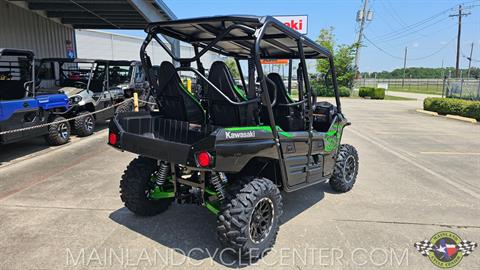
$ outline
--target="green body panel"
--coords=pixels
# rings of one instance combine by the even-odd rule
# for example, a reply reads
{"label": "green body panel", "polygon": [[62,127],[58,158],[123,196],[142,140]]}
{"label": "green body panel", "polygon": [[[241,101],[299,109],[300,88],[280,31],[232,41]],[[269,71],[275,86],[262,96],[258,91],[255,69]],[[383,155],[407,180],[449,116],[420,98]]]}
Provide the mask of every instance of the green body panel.
{"label": "green body panel", "polygon": [[340,122],[336,121],[325,134],[324,141],[325,148],[325,152],[330,152],[338,148],[338,147],[340,143],[344,125]]}

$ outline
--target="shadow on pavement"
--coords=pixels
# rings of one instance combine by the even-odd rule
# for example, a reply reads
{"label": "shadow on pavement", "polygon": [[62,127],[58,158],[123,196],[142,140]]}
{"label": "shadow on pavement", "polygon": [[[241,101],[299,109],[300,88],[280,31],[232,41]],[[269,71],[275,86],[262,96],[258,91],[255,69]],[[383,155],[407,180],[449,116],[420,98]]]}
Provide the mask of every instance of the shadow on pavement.
{"label": "shadow on pavement", "polygon": [[[242,268],[254,262],[254,261],[247,262],[228,252],[222,252],[221,246],[216,237],[216,217],[209,212],[206,208],[200,206],[190,205],[183,205],[173,204],[169,210],[157,216],[151,217],[142,217],[134,214],[124,207],[112,212],[109,217],[114,221],[162,245],[172,249],[181,254],[195,260],[202,260],[207,258],[211,258],[217,263],[227,267],[236,268]],[[322,200],[325,193],[333,193],[328,183],[323,183],[292,193],[282,193],[284,208],[284,213],[281,219],[283,224]]]}
{"label": "shadow on pavement", "polygon": [[[0,145],[0,166],[4,165],[23,157],[34,154],[49,148],[64,147],[62,146],[57,146],[53,147],[48,145],[43,136],[32,138],[5,145]],[[106,123],[102,121],[96,124],[95,131],[96,132],[100,131],[108,127],[108,122]],[[71,135],[71,141],[79,139],[76,136],[74,132]],[[68,142],[67,144],[63,146],[68,146]]]}

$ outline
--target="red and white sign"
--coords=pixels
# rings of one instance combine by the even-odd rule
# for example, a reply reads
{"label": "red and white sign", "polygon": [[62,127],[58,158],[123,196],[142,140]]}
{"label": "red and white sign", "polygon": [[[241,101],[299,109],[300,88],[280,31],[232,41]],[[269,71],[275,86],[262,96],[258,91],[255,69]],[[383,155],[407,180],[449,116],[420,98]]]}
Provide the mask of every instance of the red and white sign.
{"label": "red and white sign", "polygon": [[274,16],[274,19],[275,18],[287,26],[297,31],[302,34],[307,34],[308,18],[308,16],[304,15],[297,15],[295,16]]}

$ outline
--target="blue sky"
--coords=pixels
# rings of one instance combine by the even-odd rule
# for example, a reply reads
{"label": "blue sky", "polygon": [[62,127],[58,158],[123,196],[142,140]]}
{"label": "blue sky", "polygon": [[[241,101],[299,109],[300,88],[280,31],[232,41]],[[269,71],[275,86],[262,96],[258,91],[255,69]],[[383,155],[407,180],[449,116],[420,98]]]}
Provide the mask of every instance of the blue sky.
{"label": "blue sky", "polygon": [[[405,46],[408,47],[407,66],[441,67],[443,59],[445,66],[455,66],[455,60],[457,25],[457,18],[450,18],[448,14],[454,14],[453,10],[446,10],[462,3],[471,7],[468,11],[472,13],[467,17],[463,17],[461,45],[462,54],[468,55],[470,51],[470,44],[474,41],[474,59],[480,60],[480,0],[370,0],[369,5],[374,14],[373,20],[367,24],[365,35],[376,47],[365,40],[361,53],[360,66],[361,71],[373,71],[390,70],[403,66],[403,55]],[[359,0],[163,0],[179,18],[220,15],[240,14],[257,15],[309,15],[308,37],[315,39],[321,28],[334,27],[338,44],[353,43],[357,37],[358,26],[355,20],[357,10],[361,9],[363,1]],[[143,35],[142,31],[114,31],[126,34]],[[468,61],[462,56],[461,67],[467,67]],[[474,62],[473,66],[479,66],[480,62]]]}

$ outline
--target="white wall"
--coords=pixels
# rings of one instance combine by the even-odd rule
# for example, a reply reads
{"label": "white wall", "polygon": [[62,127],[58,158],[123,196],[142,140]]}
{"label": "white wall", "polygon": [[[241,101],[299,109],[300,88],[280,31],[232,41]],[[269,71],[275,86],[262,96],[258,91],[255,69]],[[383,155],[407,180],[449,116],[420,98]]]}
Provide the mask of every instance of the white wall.
{"label": "white wall", "polygon": [[[143,38],[123,35],[100,31],[94,30],[76,30],[77,56],[80,58],[118,60],[139,60],[139,56],[140,48],[143,42]],[[171,57],[165,51],[155,40],[149,46],[147,52],[151,58],[153,64],[158,65],[163,61],[171,61]],[[212,53],[207,53],[202,58],[203,65],[208,69],[214,61],[223,59],[218,54]],[[181,57],[194,57],[193,47],[187,44],[181,43]],[[197,66],[194,62],[192,66]]]}

